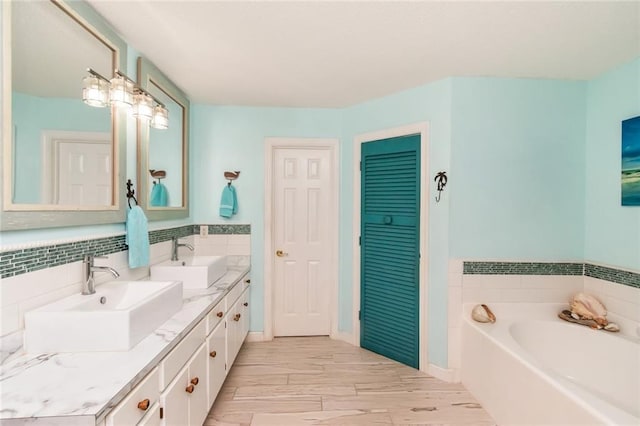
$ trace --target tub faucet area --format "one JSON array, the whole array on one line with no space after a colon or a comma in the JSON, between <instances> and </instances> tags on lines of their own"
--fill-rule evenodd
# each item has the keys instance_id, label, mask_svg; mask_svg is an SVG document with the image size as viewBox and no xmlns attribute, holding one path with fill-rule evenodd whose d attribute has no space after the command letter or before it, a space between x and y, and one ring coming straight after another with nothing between
<instances>
[{"instance_id":1,"label":"tub faucet area","mask_svg":"<svg viewBox=\"0 0 640 426\"><path fill-rule=\"evenodd\" d=\"M172 253L171 260L174 261L180 260L178 258L178 248L181 247L187 247L189 250L194 251L194 247L191 245L187 243L179 243L177 237L173 237L172 240Z\"/></svg>"},{"instance_id":2,"label":"tub faucet area","mask_svg":"<svg viewBox=\"0 0 640 426\"><path fill-rule=\"evenodd\" d=\"M83 267L84 275L83 273L84 280L83 278L82 295L90 295L95 293L95 282L94 273L97 271L103 271L110 272L114 278L118 278L120 275L116 270L110 267L106 266L98 266L94 265L94 258L108 258L105 256L101 256L85 255L83 261Z\"/></svg>"}]
</instances>

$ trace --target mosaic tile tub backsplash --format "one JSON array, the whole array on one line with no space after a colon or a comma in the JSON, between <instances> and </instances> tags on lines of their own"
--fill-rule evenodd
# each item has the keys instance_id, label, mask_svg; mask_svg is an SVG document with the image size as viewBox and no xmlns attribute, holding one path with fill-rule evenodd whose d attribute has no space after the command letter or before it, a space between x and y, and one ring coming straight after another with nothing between
<instances>
[{"instance_id":1,"label":"mosaic tile tub backsplash","mask_svg":"<svg viewBox=\"0 0 640 426\"><path fill-rule=\"evenodd\" d=\"M581 275L608 281L633 287L640 288L640 273L629 271L587 263L563 262L487 262L463 261L463 275L551 275L568 276Z\"/></svg>"}]
</instances>

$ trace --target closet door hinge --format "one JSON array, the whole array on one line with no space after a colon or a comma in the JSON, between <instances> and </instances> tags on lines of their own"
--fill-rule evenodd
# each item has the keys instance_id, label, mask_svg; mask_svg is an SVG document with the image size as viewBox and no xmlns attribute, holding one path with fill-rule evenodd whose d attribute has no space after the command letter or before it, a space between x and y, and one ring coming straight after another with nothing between
<instances>
[{"instance_id":1,"label":"closet door hinge","mask_svg":"<svg viewBox=\"0 0 640 426\"><path fill-rule=\"evenodd\" d=\"M359 309L358 316L358 320L361 320L361 312Z\"/></svg>"},{"instance_id":2,"label":"closet door hinge","mask_svg":"<svg viewBox=\"0 0 640 426\"><path fill-rule=\"evenodd\" d=\"M359 170L362 171L362 161L360 161L359 164Z\"/></svg>"},{"instance_id":3,"label":"closet door hinge","mask_svg":"<svg viewBox=\"0 0 640 426\"><path fill-rule=\"evenodd\" d=\"M164 411L163 407L160 407L159 413L160 415L160 419L163 419L164 417Z\"/></svg>"},{"instance_id":4,"label":"closet door hinge","mask_svg":"<svg viewBox=\"0 0 640 426\"><path fill-rule=\"evenodd\" d=\"M359 236L359 246L363 245L362 244L362 238L363 237Z\"/></svg>"}]
</instances>

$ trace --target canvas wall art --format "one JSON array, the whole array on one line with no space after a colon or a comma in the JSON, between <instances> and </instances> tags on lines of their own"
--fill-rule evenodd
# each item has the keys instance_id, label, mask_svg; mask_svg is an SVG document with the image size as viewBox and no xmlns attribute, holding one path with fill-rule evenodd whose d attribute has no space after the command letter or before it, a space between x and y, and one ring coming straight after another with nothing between
<instances>
[{"instance_id":1,"label":"canvas wall art","mask_svg":"<svg viewBox=\"0 0 640 426\"><path fill-rule=\"evenodd\" d=\"M622 147L621 182L621 202L623 206L640 206L640 116L622 121Z\"/></svg>"}]
</instances>

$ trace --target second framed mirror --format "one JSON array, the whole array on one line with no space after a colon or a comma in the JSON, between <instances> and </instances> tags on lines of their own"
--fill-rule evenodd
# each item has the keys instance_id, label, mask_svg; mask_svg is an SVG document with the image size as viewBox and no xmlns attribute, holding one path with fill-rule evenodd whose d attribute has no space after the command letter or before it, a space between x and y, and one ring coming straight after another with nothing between
<instances>
[{"instance_id":1,"label":"second framed mirror","mask_svg":"<svg viewBox=\"0 0 640 426\"><path fill-rule=\"evenodd\" d=\"M188 192L188 141L189 101L184 93L154 65L143 57L139 57L137 65L137 78L139 86L154 98L152 108L164 110L166 115L153 111L153 118L138 118L138 170L137 176L138 188L138 201L145 212L149 220L165 220L189 217Z\"/></svg>"}]
</instances>

